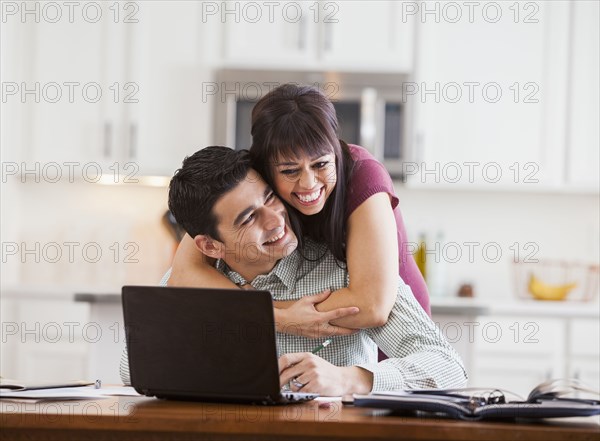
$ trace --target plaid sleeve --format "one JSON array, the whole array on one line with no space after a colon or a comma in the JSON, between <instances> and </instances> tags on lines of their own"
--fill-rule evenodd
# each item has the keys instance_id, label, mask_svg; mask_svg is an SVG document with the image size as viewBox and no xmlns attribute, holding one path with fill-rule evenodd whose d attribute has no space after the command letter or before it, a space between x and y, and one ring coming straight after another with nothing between
<instances>
[{"instance_id":1,"label":"plaid sleeve","mask_svg":"<svg viewBox=\"0 0 600 441\"><path fill-rule=\"evenodd\" d=\"M448 342L433 322L425 313L416 301L409 286L400 281L397 299L386 324L382 327L365 329L369 336L390 358L379 363L358 364L358 366L372 372L374 378L372 391L430 388L450 388L466 386L467 376L461 358Z\"/></svg>"},{"instance_id":2,"label":"plaid sleeve","mask_svg":"<svg viewBox=\"0 0 600 441\"><path fill-rule=\"evenodd\" d=\"M159 283L159 286L167 286L167 284L172 272L172 268L169 268L165 274L164 274Z\"/></svg>"},{"instance_id":3,"label":"plaid sleeve","mask_svg":"<svg viewBox=\"0 0 600 441\"><path fill-rule=\"evenodd\" d=\"M127 347L125 347L121 356L119 370L120 377L122 381L125 386L131 386L130 375L129 367L128 354Z\"/></svg>"}]
</instances>

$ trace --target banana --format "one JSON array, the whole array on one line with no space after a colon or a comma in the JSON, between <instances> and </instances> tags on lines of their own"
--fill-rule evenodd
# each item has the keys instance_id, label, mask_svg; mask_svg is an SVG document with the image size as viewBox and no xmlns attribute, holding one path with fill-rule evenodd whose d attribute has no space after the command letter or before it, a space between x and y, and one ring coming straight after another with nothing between
<instances>
[{"instance_id":1,"label":"banana","mask_svg":"<svg viewBox=\"0 0 600 441\"><path fill-rule=\"evenodd\" d=\"M573 290L577 285L577 283L572 283L561 285L551 285L544 283L531 274L528 288L533 297L539 300L561 300L565 299L569 292Z\"/></svg>"}]
</instances>

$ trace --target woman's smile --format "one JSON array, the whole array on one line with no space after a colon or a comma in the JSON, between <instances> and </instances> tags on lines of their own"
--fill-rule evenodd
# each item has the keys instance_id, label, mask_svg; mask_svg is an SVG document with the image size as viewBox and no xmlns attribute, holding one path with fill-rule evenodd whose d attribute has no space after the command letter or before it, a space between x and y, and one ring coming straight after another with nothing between
<instances>
[{"instance_id":1,"label":"woman's smile","mask_svg":"<svg viewBox=\"0 0 600 441\"><path fill-rule=\"evenodd\" d=\"M292 193L299 201L302 205L311 206L320 203L322 198L324 194L324 185L316 190L311 192L296 192Z\"/></svg>"}]
</instances>

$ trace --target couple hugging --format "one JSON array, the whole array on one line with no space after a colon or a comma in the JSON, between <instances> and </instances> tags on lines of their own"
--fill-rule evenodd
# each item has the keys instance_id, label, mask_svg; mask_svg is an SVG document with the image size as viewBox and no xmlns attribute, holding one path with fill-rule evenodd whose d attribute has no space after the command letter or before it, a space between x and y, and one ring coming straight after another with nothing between
<instances>
[{"instance_id":1,"label":"couple hugging","mask_svg":"<svg viewBox=\"0 0 600 441\"><path fill-rule=\"evenodd\" d=\"M347 144L337 138L338 123L332 103L318 90L312 87L287 84L274 89L257 103L252 112L253 145L249 151L235 151L225 147L207 147L186 158L170 183L169 208L187 233L178 250L169 277L168 285L269 290L274 300L281 385L290 383L293 390L331 396L397 389L462 387L467 379L461 359L430 320L427 289L412 256L399 254L406 240L406 233L390 177L383 167L362 147ZM310 351L327 336L333 336L333 342L316 355ZM129 383L125 357L121 367L122 381ZM377 363L378 347L390 358Z\"/></svg>"}]
</instances>

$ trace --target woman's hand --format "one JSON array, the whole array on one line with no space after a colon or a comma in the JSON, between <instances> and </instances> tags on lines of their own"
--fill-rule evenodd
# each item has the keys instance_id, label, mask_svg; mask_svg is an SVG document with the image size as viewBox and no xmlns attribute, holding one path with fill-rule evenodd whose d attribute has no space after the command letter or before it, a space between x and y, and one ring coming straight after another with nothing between
<instances>
[{"instance_id":1,"label":"woman's hand","mask_svg":"<svg viewBox=\"0 0 600 441\"><path fill-rule=\"evenodd\" d=\"M373 376L371 372L355 366L349 367L338 367L328 362L317 355L310 353L289 353L280 357L278 362L281 386L289 383L291 390L318 394L326 396L341 396L353 393L370 393L373 383Z\"/></svg>"},{"instance_id":2,"label":"woman's hand","mask_svg":"<svg viewBox=\"0 0 600 441\"><path fill-rule=\"evenodd\" d=\"M359 313L359 308L355 307L347 307L335 309L327 312L318 312L315 305L327 299L331 293L330 289L316 295L306 296L295 302L289 308L275 308L276 320L276 327L278 332L312 338L320 338L332 336L349 335L358 332L358 330L331 325L330 321L357 314Z\"/></svg>"}]
</instances>

